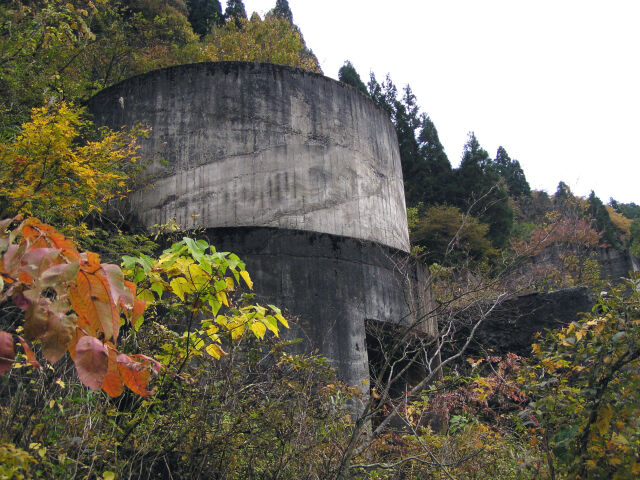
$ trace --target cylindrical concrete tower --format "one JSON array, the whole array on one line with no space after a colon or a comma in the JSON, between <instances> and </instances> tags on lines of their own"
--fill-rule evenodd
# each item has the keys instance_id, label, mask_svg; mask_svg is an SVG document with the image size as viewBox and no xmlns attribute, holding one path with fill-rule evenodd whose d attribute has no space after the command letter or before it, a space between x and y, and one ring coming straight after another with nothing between
<instances>
[{"instance_id":1,"label":"cylindrical concrete tower","mask_svg":"<svg viewBox=\"0 0 640 480\"><path fill-rule=\"evenodd\" d=\"M343 378L354 383L368 376L364 320L397 321L413 317L428 304L428 291L419 287L428 274L417 266L401 272L397 262L406 262L409 243L400 159L395 130L385 113L366 96L334 80L294 68L267 64L227 62L177 66L134 77L100 92L87 104L97 123L116 128L142 123L152 128L149 138L141 140L141 156L152 160L146 185L129 197L134 212L146 226L164 223L173 218L185 228L204 227L217 248L235 252L245 259L261 298L281 305L300 318L308 343L319 348L337 367Z\"/></svg>"},{"instance_id":2,"label":"cylindrical concrete tower","mask_svg":"<svg viewBox=\"0 0 640 480\"><path fill-rule=\"evenodd\" d=\"M141 141L145 157L156 160L148 171L153 176L148 187L134 193L131 199L143 223L149 225L165 223L172 218L185 227L267 226L327 233L373 241L408 252L409 244L400 160L395 131L384 112L363 95L329 78L296 69L268 64L238 63L203 63L170 68L135 77L100 93L90 101L90 109L101 121L114 126L141 122L152 127L150 138Z\"/></svg>"}]
</instances>

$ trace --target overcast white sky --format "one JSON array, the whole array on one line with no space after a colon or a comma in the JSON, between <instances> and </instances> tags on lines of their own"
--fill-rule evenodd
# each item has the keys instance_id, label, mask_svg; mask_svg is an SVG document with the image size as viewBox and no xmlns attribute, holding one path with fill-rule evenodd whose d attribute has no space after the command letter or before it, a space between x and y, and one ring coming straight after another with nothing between
<instances>
[{"instance_id":1,"label":"overcast white sky","mask_svg":"<svg viewBox=\"0 0 640 480\"><path fill-rule=\"evenodd\" d=\"M482 146L494 157L498 146L502 145L512 158L519 160L532 187L554 193L559 180L564 180L577 195L588 195L592 188L605 203L612 197L619 201L640 203L640 0L538 0L534 1L512 0L407 0L400 2L377 0L288 0L295 20L319 60L325 75L335 78L341 65L349 58L366 84L371 70L381 82L388 71L398 88L410 83L422 109L431 116L451 162L457 167L468 131L474 131ZM265 13L275 5L275 0L244 0L247 12Z\"/></svg>"}]
</instances>

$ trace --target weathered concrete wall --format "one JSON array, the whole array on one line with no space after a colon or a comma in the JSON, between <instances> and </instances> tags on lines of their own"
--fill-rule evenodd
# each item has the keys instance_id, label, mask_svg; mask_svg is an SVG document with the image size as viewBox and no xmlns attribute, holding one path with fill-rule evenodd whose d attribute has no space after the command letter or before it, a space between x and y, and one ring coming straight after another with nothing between
<instances>
[{"instance_id":1,"label":"weathered concrete wall","mask_svg":"<svg viewBox=\"0 0 640 480\"><path fill-rule=\"evenodd\" d=\"M599 261L601 265L601 277L610 280L615 283L620 281L621 278L628 278L630 272L638 270L638 266L636 261L628 250L620 250L612 248L600 248L599 253Z\"/></svg>"},{"instance_id":2,"label":"weathered concrete wall","mask_svg":"<svg viewBox=\"0 0 640 480\"><path fill-rule=\"evenodd\" d=\"M235 252L245 261L254 281L258 301L276 304L287 309L290 314L300 319L299 328L285 335L293 338L302 337L301 351L319 350L338 371L343 380L359 386L369 376L368 359L365 338L365 319L397 323L417 320L432 308L427 267L412 260L406 253L371 242L326 234L273 228L247 227L242 228L218 228L207 230L208 239L219 250ZM435 334L434 322L423 325L422 331L431 335Z\"/></svg>"},{"instance_id":3,"label":"weathered concrete wall","mask_svg":"<svg viewBox=\"0 0 640 480\"><path fill-rule=\"evenodd\" d=\"M579 319L582 313L590 312L595 302L594 297L585 286L576 288L559 290L546 293L535 293L524 295L505 301L500 305L485 319L476 333L474 342L470 347L470 353L477 354L491 350L494 354L501 355L511 352L523 356L530 355L535 334L550 329L557 329L566 326L571 322Z\"/></svg>"},{"instance_id":4,"label":"weathered concrete wall","mask_svg":"<svg viewBox=\"0 0 640 480\"><path fill-rule=\"evenodd\" d=\"M327 233L372 241L405 251L410 250L400 160L395 130L386 114L360 92L328 78L288 67L265 64L224 62L187 65L160 70L132 78L101 92L90 100L88 105L97 122L116 128L142 123L153 127L149 138L142 141L142 156L157 159L148 170L152 178L147 187L134 193L130 199L135 211L145 225L162 224L172 218L185 227L267 226Z\"/></svg>"}]
</instances>

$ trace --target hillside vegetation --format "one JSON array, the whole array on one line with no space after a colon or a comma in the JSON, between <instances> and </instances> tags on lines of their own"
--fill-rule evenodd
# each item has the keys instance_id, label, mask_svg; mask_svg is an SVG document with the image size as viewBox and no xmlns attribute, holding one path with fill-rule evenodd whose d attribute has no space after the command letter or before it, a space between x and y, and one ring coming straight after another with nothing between
<instances>
[{"instance_id":1,"label":"hillside vegetation","mask_svg":"<svg viewBox=\"0 0 640 480\"><path fill-rule=\"evenodd\" d=\"M399 93L389 76L380 84L373 75L366 86L349 61L339 72L340 80L362 91L388 113L398 133L414 254L431 266L435 308L418 322L393 332L367 332L380 346L380 358L369 384L353 386L342 384L324 358L316 354L293 355L280 335L293 322L275 305L256 304L251 276L242 260L170 222L151 234L131 222L120 201L135 187L148 159L141 158L136 141L148 132L140 126L118 132L95 128L80 104L96 92L125 78L161 67L199 61L233 60L275 62L322 73L316 58L305 42L286 0L278 0L267 16L248 15L241 0L229 0L224 9L218 0L22 1L0 4L0 388L0 479L42 478L387 479L631 479L640 476L640 277L609 287L601 278L597 252L604 247L640 252L640 206L574 196L562 181L553 195L531 189L520 164L501 147L493 159L470 132L459 168L452 168L430 117L421 111L409 86ZM503 300L520 293L580 285L603 291L592 311L562 330L541 334L527 359L508 353L467 358L468 336ZM438 338L420 336L420 322L438 319Z\"/></svg>"}]
</instances>

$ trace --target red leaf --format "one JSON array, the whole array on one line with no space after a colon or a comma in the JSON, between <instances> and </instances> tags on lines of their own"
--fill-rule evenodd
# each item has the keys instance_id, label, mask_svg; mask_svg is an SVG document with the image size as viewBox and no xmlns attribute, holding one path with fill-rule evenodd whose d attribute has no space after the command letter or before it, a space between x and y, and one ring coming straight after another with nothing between
<instances>
[{"instance_id":1,"label":"red leaf","mask_svg":"<svg viewBox=\"0 0 640 480\"><path fill-rule=\"evenodd\" d=\"M28 340L33 341L38 339L45 334L48 326L48 319L47 321L48 312L46 306L48 299L42 299L42 301L37 303L33 302L28 304L25 315L24 330L24 335Z\"/></svg>"},{"instance_id":2,"label":"red leaf","mask_svg":"<svg viewBox=\"0 0 640 480\"><path fill-rule=\"evenodd\" d=\"M14 343L12 335L4 331L0 331L0 375L2 375L7 371L11 370L15 357Z\"/></svg>"},{"instance_id":3,"label":"red leaf","mask_svg":"<svg viewBox=\"0 0 640 480\"><path fill-rule=\"evenodd\" d=\"M137 361L125 354L119 354L117 357L118 369L124 384L135 393L142 396L152 395L154 391L148 391L147 387L151 379L151 374L146 364Z\"/></svg>"},{"instance_id":4,"label":"red leaf","mask_svg":"<svg viewBox=\"0 0 640 480\"><path fill-rule=\"evenodd\" d=\"M20 342L28 361L32 366L37 368L41 368L40 364L37 361L35 355L33 351L29 346L25 339L18 335L16 335L16 336Z\"/></svg>"},{"instance_id":5,"label":"red leaf","mask_svg":"<svg viewBox=\"0 0 640 480\"><path fill-rule=\"evenodd\" d=\"M120 321L120 309L116 299L111 296L111 288L108 280L102 269L98 270L95 275L95 277L100 283L108 302L109 308L109 312L107 315L106 310L102 312L104 316L101 320L106 339L112 339L115 344L119 335Z\"/></svg>"},{"instance_id":6,"label":"red leaf","mask_svg":"<svg viewBox=\"0 0 640 480\"><path fill-rule=\"evenodd\" d=\"M63 282L69 282L75 279L79 270L79 262L76 262L59 264L51 267L44 271L37 280L39 285L43 288L54 287Z\"/></svg>"},{"instance_id":7,"label":"red leaf","mask_svg":"<svg viewBox=\"0 0 640 480\"><path fill-rule=\"evenodd\" d=\"M52 363L57 362L66 352L73 337L74 332L76 329L76 320L75 315L69 315L55 310L51 310L48 316L48 327L46 333L41 337L43 354L46 359Z\"/></svg>"},{"instance_id":8,"label":"red leaf","mask_svg":"<svg viewBox=\"0 0 640 480\"><path fill-rule=\"evenodd\" d=\"M117 352L112 348L108 348L108 371L101 388L111 397L116 397L122 394L124 390L124 386L118 369L117 358Z\"/></svg>"},{"instance_id":9,"label":"red leaf","mask_svg":"<svg viewBox=\"0 0 640 480\"><path fill-rule=\"evenodd\" d=\"M39 339L42 341L43 353L46 359L53 363L57 362L65 353L71 340L76 327L75 315L67 314L68 304L62 300L58 300L52 301L46 298L42 298L36 303L31 303L28 308L25 315L24 332L26 338L30 340L35 340Z\"/></svg>"},{"instance_id":10,"label":"red leaf","mask_svg":"<svg viewBox=\"0 0 640 480\"><path fill-rule=\"evenodd\" d=\"M138 358L146 362L150 365L152 369L155 374L158 374L162 366L159 361L151 357L147 356L143 354L135 354L130 357Z\"/></svg>"},{"instance_id":11,"label":"red leaf","mask_svg":"<svg viewBox=\"0 0 640 480\"><path fill-rule=\"evenodd\" d=\"M20 264L20 260L23 253L26 247L24 244L20 245L10 244L7 249L3 256L2 266L3 272L9 275L15 275L16 271Z\"/></svg>"},{"instance_id":12,"label":"red leaf","mask_svg":"<svg viewBox=\"0 0 640 480\"><path fill-rule=\"evenodd\" d=\"M27 310L30 304L30 301L25 296L22 291L18 291L12 295L12 299L15 305L19 308L23 310Z\"/></svg>"},{"instance_id":13,"label":"red leaf","mask_svg":"<svg viewBox=\"0 0 640 480\"><path fill-rule=\"evenodd\" d=\"M106 347L101 341L94 337L88 336L83 336L76 344L74 360L79 377L83 384L95 391L100 390L108 371L108 353Z\"/></svg>"},{"instance_id":14,"label":"red leaf","mask_svg":"<svg viewBox=\"0 0 640 480\"><path fill-rule=\"evenodd\" d=\"M135 326L136 321L142 316L145 310L147 305L145 301L136 298L136 286L133 282L125 281L125 285L129 290L133 299L133 306L129 309L125 309L125 314L131 325L131 326Z\"/></svg>"}]
</instances>

